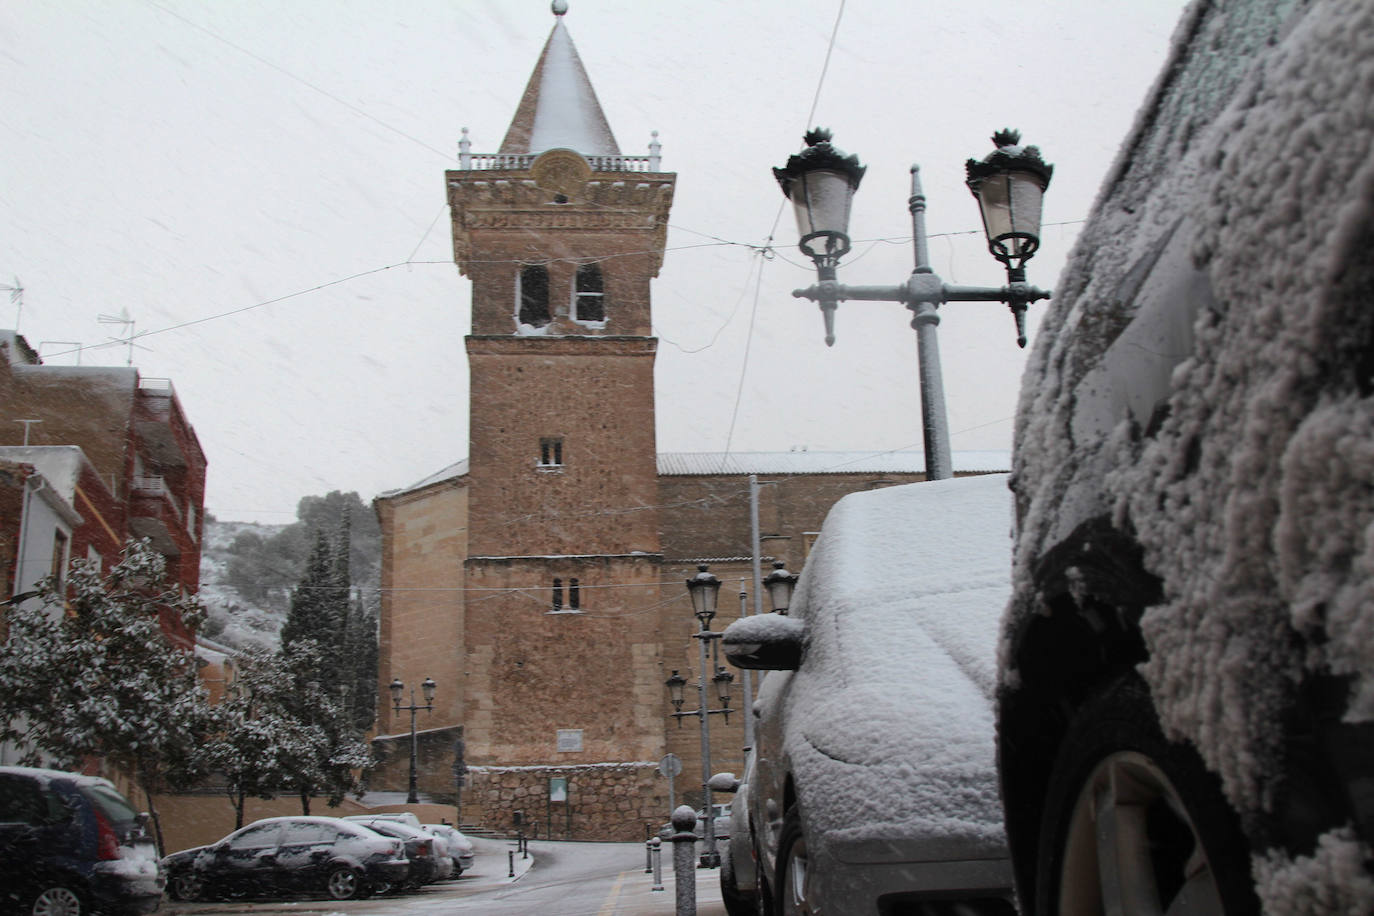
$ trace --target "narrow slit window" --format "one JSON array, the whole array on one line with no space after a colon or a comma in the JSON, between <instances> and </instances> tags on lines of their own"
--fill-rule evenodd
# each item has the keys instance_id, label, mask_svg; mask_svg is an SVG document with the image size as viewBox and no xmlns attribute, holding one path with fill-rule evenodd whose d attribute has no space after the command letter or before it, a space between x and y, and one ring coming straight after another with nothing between
<instances>
[{"instance_id":1,"label":"narrow slit window","mask_svg":"<svg viewBox=\"0 0 1374 916\"><path fill-rule=\"evenodd\" d=\"M583 264L577 268L575 280L576 289L575 304L575 317L581 321L603 321L606 317L603 275L598 264Z\"/></svg>"},{"instance_id":2,"label":"narrow slit window","mask_svg":"<svg viewBox=\"0 0 1374 916\"><path fill-rule=\"evenodd\" d=\"M559 438L542 438L540 442L540 451L539 464L543 467L561 467L563 463L563 440Z\"/></svg>"},{"instance_id":3,"label":"narrow slit window","mask_svg":"<svg viewBox=\"0 0 1374 916\"><path fill-rule=\"evenodd\" d=\"M524 265L518 274L519 320L521 324L541 328L550 322L549 303L549 276L547 268L542 265Z\"/></svg>"},{"instance_id":4,"label":"narrow slit window","mask_svg":"<svg viewBox=\"0 0 1374 916\"><path fill-rule=\"evenodd\" d=\"M579 581L576 577L569 580L569 588L568 592L569 606L571 610L580 610L580 594Z\"/></svg>"},{"instance_id":5,"label":"narrow slit window","mask_svg":"<svg viewBox=\"0 0 1374 916\"><path fill-rule=\"evenodd\" d=\"M561 578L553 578L552 591L552 611L561 611L563 606L563 590Z\"/></svg>"}]
</instances>

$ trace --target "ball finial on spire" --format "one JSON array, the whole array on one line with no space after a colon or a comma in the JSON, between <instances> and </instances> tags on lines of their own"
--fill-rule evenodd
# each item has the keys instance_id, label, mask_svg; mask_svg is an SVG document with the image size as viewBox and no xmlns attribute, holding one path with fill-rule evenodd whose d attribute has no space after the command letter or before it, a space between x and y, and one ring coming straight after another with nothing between
<instances>
[{"instance_id":1,"label":"ball finial on spire","mask_svg":"<svg viewBox=\"0 0 1374 916\"><path fill-rule=\"evenodd\" d=\"M551 5L551 9L555 16L561 17L567 13L568 9L568 5L567 0L552 0Z\"/></svg>"}]
</instances>

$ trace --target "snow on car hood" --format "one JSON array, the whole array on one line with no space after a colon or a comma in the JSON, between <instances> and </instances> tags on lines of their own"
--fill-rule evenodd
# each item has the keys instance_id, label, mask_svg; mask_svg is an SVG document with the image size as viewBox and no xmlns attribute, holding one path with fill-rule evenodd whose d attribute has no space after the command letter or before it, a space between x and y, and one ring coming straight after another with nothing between
<instances>
[{"instance_id":1,"label":"snow on car hood","mask_svg":"<svg viewBox=\"0 0 1374 916\"><path fill-rule=\"evenodd\" d=\"M1001 810L995 773L993 708L997 624L1009 597L1011 499L1005 474L893 487L844 497L831 511L799 581L791 613L807 626L807 650L801 667L790 679L785 702L786 743L810 826L832 843L919 841L924 857L964 857L1002 844Z\"/></svg>"}]
</instances>

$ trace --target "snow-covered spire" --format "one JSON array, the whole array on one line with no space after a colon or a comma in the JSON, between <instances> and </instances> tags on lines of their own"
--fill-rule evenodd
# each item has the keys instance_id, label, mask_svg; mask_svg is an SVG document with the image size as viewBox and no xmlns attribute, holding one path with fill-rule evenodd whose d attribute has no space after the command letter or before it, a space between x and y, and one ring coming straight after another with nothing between
<instances>
[{"instance_id":1,"label":"snow-covered spire","mask_svg":"<svg viewBox=\"0 0 1374 916\"><path fill-rule=\"evenodd\" d=\"M620 156L620 151L564 22L567 6L566 0L554 0L552 7L556 22L527 85L516 113L500 148L502 154L537 154L553 148L569 148L587 156Z\"/></svg>"}]
</instances>

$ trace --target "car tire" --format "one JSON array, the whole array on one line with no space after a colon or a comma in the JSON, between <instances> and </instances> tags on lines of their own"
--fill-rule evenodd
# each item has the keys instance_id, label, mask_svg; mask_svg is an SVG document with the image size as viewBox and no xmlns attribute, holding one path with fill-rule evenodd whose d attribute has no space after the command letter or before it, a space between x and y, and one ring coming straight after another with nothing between
<instances>
[{"instance_id":1,"label":"car tire","mask_svg":"<svg viewBox=\"0 0 1374 916\"><path fill-rule=\"evenodd\" d=\"M1111 683L1075 715L1060 746L1047 786L1036 863L1036 913L1077 916L1114 911L1130 916L1140 912L1161 912L1188 902L1187 912L1221 916L1259 912L1250 876L1249 849L1236 816L1223 797L1220 784L1191 746L1165 740L1145 682L1133 673ZM1105 878L1099 864L1107 851L1118 867Z\"/></svg>"},{"instance_id":2,"label":"car tire","mask_svg":"<svg viewBox=\"0 0 1374 916\"><path fill-rule=\"evenodd\" d=\"M57 882L42 886L38 892L33 894L23 913L31 916L82 916L89 912L84 895L74 886L68 883Z\"/></svg>"},{"instance_id":3,"label":"car tire","mask_svg":"<svg viewBox=\"0 0 1374 916\"><path fill-rule=\"evenodd\" d=\"M168 882L167 887L168 896L173 900L188 902L195 901L201 898L205 889L203 883L199 877L193 873L187 872L173 876Z\"/></svg>"},{"instance_id":4,"label":"car tire","mask_svg":"<svg viewBox=\"0 0 1374 916\"><path fill-rule=\"evenodd\" d=\"M776 870L776 880L773 885L774 899L774 913L778 916L808 916L819 911L818 901L811 899L806 838L802 828L799 806L794 803L787 811L784 819L779 843Z\"/></svg>"},{"instance_id":5,"label":"car tire","mask_svg":"<svg viewBox=\"0 0 1374 916\"><path fill-rule=\"evenodd\" d=\"M325 889L331 899L340 900L347 900L360 898L366 885L362 875L354 868L346 866L334 866L328 872L326 878Z\"/></svg>"}]
</instances>

